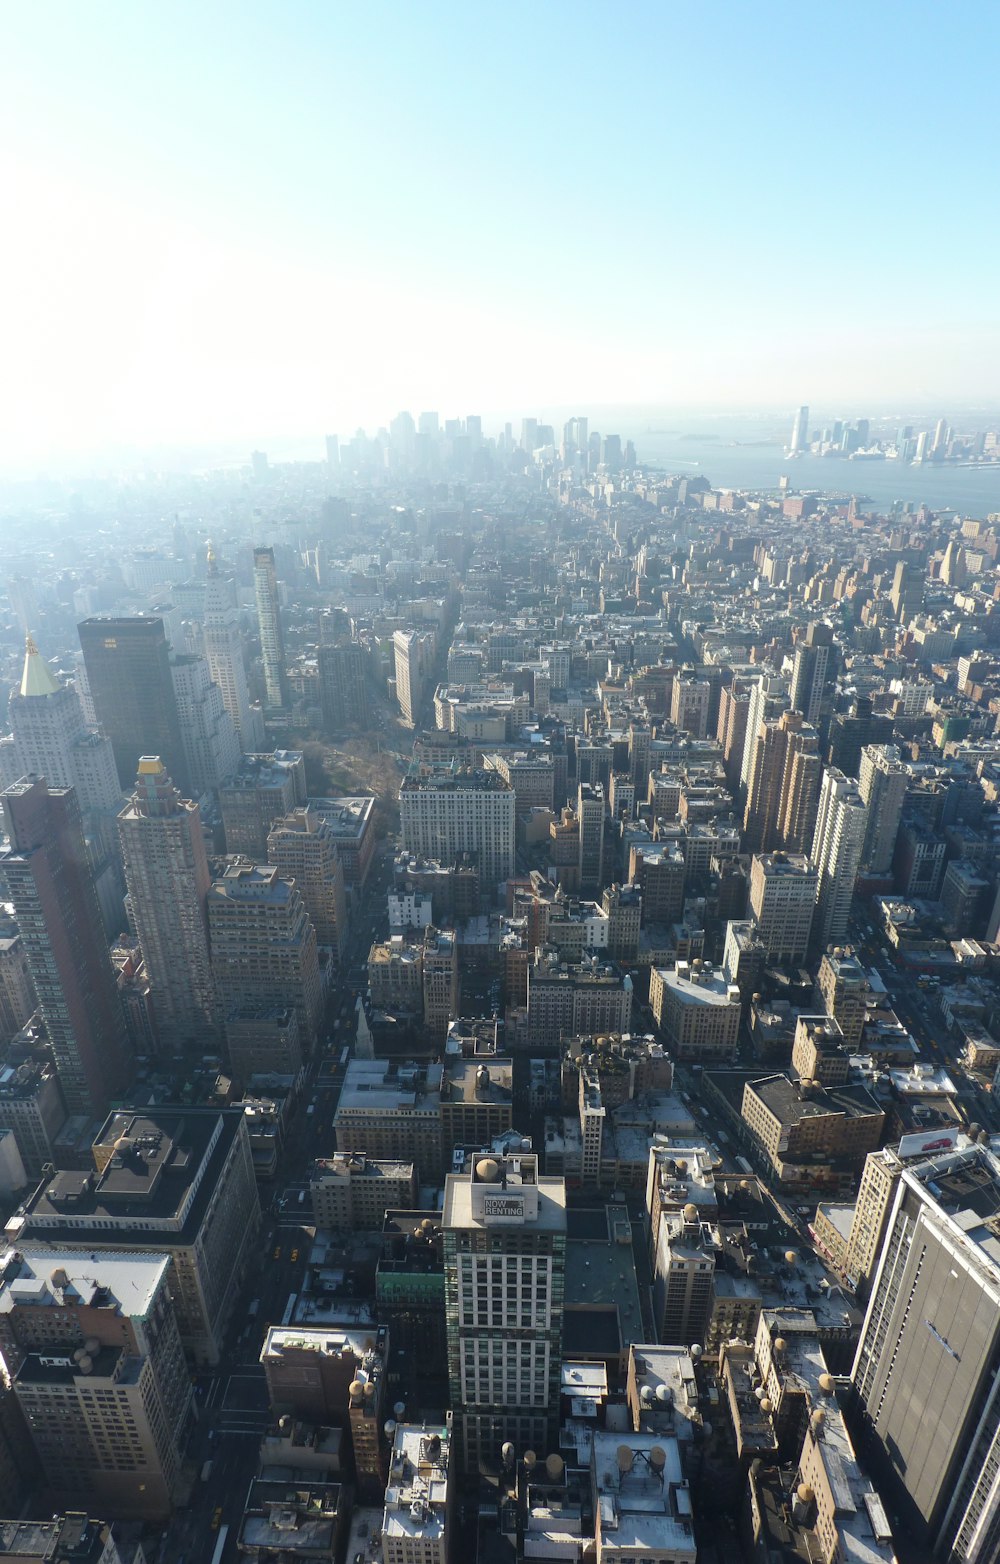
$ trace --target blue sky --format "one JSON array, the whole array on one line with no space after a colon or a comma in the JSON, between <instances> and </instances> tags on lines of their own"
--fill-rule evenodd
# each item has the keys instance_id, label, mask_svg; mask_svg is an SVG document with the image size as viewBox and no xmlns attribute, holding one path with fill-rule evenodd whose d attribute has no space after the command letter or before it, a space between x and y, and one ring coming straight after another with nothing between
<instances>
[{"instance_id":1,"label":"blue sky","mask_svg":"<svg viewBox=\"0 0 1000 1564\"><path fill-rule=\"evenodd\" d=\"M572 4L452 5L60 4L7 8L0 74L0 159L6 208L0 267L4 309L0 463L112 443L288 436L385 422L398 407L506 413L576 403L765 408L837 402L863 412L887 403L1000 404L994 72L1000 13L995 5Z\"/></svg>"}]
</instances>

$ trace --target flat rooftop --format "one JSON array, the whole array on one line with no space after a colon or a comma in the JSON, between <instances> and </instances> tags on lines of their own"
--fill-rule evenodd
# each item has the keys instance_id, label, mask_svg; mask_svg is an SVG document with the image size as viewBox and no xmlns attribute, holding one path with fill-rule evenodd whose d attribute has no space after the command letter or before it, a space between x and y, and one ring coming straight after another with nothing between
<instances>
[{"instance_id":1,"label":"flat rooftop","mask_svg":"<svg viewBox=\"0 0 1000 1564\"><path fill-rule=\"evenodd\" d=\"M140 1319L147 1315L172 1264L168 1254L125 1254L98 1249L84 1256L78 1251L57 1246L35 1245L28 1252L7 1250L0 1260L4 1279L0 1288L0 1313L11 1313L18 1305L54 1308L92 1306Z\"/></svg>"},{"instance_id":2,"label":"flat rooftop","mask_svg":"<svg viewBox=\"0 0 1000 1564\"><path fill-rule=\"evenodd\" d=\"M437 1116L443 1066L436 1064L427 1065L389 1060L360 1060L353 1058L348 1063L335 1117L351 1113L379 1114L404 1110L425 1112Z\"/></svg>"}]
</instances>

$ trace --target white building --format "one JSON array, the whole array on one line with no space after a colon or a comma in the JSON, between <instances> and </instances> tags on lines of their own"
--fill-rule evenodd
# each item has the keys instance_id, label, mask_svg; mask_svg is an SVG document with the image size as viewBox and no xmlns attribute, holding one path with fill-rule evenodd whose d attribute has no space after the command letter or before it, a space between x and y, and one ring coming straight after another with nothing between
<instances>
[{"instance_id":1,"label":"white building","mask_svg":"<svg viewBox=\"0 0 1000 1564\"><path fill-rule=\"evenodd\" d=\"M382 1543L384 1564L447 1564L453 1487L451 1417L450 1411L443 1426L430 1427L406 1423L387 1424L393 1442L382 1522Z\"/></svg>"},{"instance_id":2,"label":"white building","mask_svg":"<svg viewBox=\"0 0 1000 1564\"><path fill-rule=\"evenodd\" d=\"M464 852L477 855L484 893L513 875L515 835L515 794L497 773L476 771L463 774L404 779L400 791L400 833L406 850L449 866Z\"/></svg>"},{"instance_id":3,"label":"white building","mask_svg":"<svg viewBox=\"0 0 1000 1564\"><path fill-rule=\"evenodd\" d=\"M750 905L756 934L771 962L798 964L806 957L812 927L818 882L817 870L804 855L775 852L753 856L750 883Z\"/></svg>"},{"instance_id":4,"label":"white building","mask_svg":"<svg viewBox=\"0 0 1000 1564\"><path fill-rule=\"evenodd\" d=\"M861 859L867 821L867 809L856 784L835 767L824 772L811 856L819 873L817 905L813 923L813 942L820 951L846 935L856 879Z\"/></svg>"}]
</instances>

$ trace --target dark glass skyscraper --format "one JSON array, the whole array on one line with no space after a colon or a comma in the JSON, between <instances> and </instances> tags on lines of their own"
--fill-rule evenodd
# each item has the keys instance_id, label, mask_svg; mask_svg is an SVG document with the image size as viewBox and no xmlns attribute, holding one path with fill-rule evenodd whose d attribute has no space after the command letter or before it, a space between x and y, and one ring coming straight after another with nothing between
<instances>
[{"instance_id":1,"label":"dark glass skyscraper","mask_svg":"<svg viewBox=\"0 0 1000 1564\"><path fill-rule=\"evenodd\" d=\"M131 791L142 755L159 755L182 795L189 796L190 786L164 624L159 617L134 617L126 618L91 618L80 623L78 631L97 722L112 740L120 784L124 790Z\"/></svg>"},{"instance_id":2,"label":"dark glass skyscraper","mask_svg":"<svg viewBox=\"0 0 1000 1564\"><path fill-rule=\"evenodd\" d=\"M0 857L0 866L12 899L67 1106L70 1111L103 1115L112 1099L126 1087L129 1071L124 1021L86 849L75 789L49 789L43 779L29 776L10 786L0 797L10 846Z\"/></svg>"}]
</instances>

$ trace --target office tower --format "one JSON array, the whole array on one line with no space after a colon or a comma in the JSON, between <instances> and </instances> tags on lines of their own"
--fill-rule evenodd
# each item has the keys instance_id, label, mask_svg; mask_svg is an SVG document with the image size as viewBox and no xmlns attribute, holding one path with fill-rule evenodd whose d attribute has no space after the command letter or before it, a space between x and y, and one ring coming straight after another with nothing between
<instances>
[{"instance_id":1,"label":"office tower","mask_svg":"<svg viewBox=\"0 0 1000 1564\"><path fill-rule=\"evenodd\" d=\"M474 771L459 775L404 779L400 788L400 832L403 848L419 857L435 859L446 867L453 865L461 854L475 854L483 887L489 889L490 897L497 884L510 878L514 869L515 793L496 772Z\"/></svg>"},{"instance_id":2,"label":"office tower","mask_svg":"<svg viewBox=\"0 0 1000 1564\"><path fill-rule=\"evenodd\" d=\"M828 764L852 778L858 775L862 750L865 745L892 743L894 722L892 716L873 713L871 698L859 696L852 704L848 713L835 713L830 722Z\"/></svg>"},{"instance_id":3,"label":"office tower","mask_svg":"<svg viewBox=\"0 0 1000 1564\"><path fill-rule=\"evenodd\" d=\"M808 446L808 436L809 410L808 406L800 406L796 414L793 425L789 449L791 453L799 453L805 451Z\"/></svg>"},{"instance_id":4,"label":"office tower","mask_svg":"<svg viewBox=\"0 0 1000 1564\"><path fill-rule=\"evenodd\" d=\"M536 418L527 417L522 419L520 443L524 451L530 454L538 447L538 422Z\"/></svg>"},{"instance_id":5,"label":"office tower","mask_svg":"<svg viewBox=\"0 0 1000 1564\"><path fill-rule=\"evenodd\" d=\"M453 1505L452 1414L447 1412L443 1423L417 1425L413 1423L390 1424L392 1443L390 1459L390 1483L386 1489L381 1529L384 1564L447 1564L451 1544L450 1527Z\"/></svg>"},{"instance_id":6,"label":"office tower","mask_svg":"<svg viewBox=\"0 0 1000 1564\"><path fill-rule=\"evenodd\" d=\"M828 943L840 940L846 935L867 820L867 809L855 783L833 767L824 772L811 855L818 874L817 904L813 922L813 941L818 950L824 950Z\"/></svg>"},{"instance_id":7,"label":"office tower","mask_svg":"<svg viewBox=\"0 0 1000 1564\"><path fill-rule=\"evenodd\" d=\"M183 1346L193 1367L218 1363L229 1322L255 1252L260 1211L246 1119L242 1106L222 1110L174 1105L111 1113L93 1144L91 1169L50 1174L26 1203L18 1244L27 1253L54 1245L83 1252L83 1258L102 1246L139 1255L167 1255L173 1258L171 1289Z\"/></svg>"},{"instance_id":8,"label":"office tower","mask_svg":"<svg viewBox=\"0 0 1000 1564\"><path fill-rule=\"evenodd\" d=\"M345 639L333 645L321 644L318 650L318 669L320 685L320 700L324 725L331 736L347 728L362 728L368 723L367 655L363 646L357 641Z\"/></svg>"},{"instance_id":9,"label":"office tower","mask_svg":"<svg viewBox=\"0 0 1000 1564\"><path fill-rule=\"evenodd\" d=\"M391 457L393 465L400 468L407 469L412 465L415 446L416 424L411 414L407 411L401 411L390 421L389 430L391 445Z\"/></svg>"},{"instance_id":10,"label":"office tower","mask_svg":"<svg viewBox=\"0 0 1000 1564\"><path fill-rule=\"evenodd\" d=\"M166 1052L208 1048L219 1036L214 983L208 944L206 901L211 879L198 805L180 797L159 757L142 757L132 798L118 818L133 923L140 943L152 997L158 1035Z\"/></svg>"},{"instance_id":11,"label":"office tower","mask_svg":"<svg viewBox=\"0 0 1000 1564\"><path fill-rule=\"evenodd\" d=\"M861 869L866 874L880 876L890 874L902 809L910 777L896 746L872 744L862 749L858 790L868 810L866 829L861 858Z\"/></svg>"},{"instance_id":12,"label":"office tower","mask_svg":"<svg viewBox=\"0 0 1000 1564\"><path fill-rule=\"evenodd\" d=\"M60 685L28 634L21 683L11 694L8 707L12 737L0 742L3 759L3 771L9 782L31 775L44 776L50 788L75 788L82 816L114 817L121 803L121 794L111 741L88 728L77 691L70 685Z\"/></svg>"},{"instance_id":13,"label":"office tower","mask_svg":"<svg viewBox=\"0 0 1000 1564\"><path fill-rule=\"evenodd\" d=\"M683 916L686 873L686 860L682 847L668 844L658 844L651 847L632 846L630 856L629 879L639 885L641 896L641 915L643 925L658 925L679 922Z\"/></svg>"},{"instance_id":14,"label":"office tower","mask_svg":"<svg viewBox=\"0 0 1000 1564\"><path fill-rule=\"evenodd\" d=\"M90 693L98 725L111 738L121 790L131 790L141 755L159 755L183 794L190 795L190 779L181 732L164 622L158 617L129 618L93 618L83 621L78 628Z\"/></svg>"},{"instance_id":15,"label":"office tower","mask_svg":"<svg viewBox=\"0 0 1000 1564\"><path fill-rule=\"evenodd\" d=\"M284 709L290 705L286 670L278 585L273 548L268 547L254 549L254 586L267 702L270 707Z\"/></svg>"},{"instance_id":16,"label":"office tower","mask_svg":"<svg viewBox=\"0 0 1000 1564\"><path fill-rule=\"evenodd\" d=\"M1 918L0 923L0 1045L7 1043L25 1026L37 1009L37 1001L25 946L14 919Z\"/></svg>"},{"instance_id":17,"label":"office tower","mask_svg":"<svg viewBox=\"0 0 1000 1564\"><path fill-rule=\"evenodd\" d=\"M275 821L268 836L267 862L276 867L283 878L295 881L316 932L317 944L330 948L336 960L343 954L348 934L348 917L344 875L333 831L321 809L317 809L311 801Z\"/></svg>"},{"instance_id":18,"label":"office tower","mask_svg":"<svg viewBox=\"0 0 1000 1564\"><path fill-rule=\"evenodd\" d=\"M267 454L259 450L254 450L251 454L252 473L256 482L264 481L270 476L270 469Z\"/></svg>"},{"instance_id":19,"label":"office tower","mask_svg":"<svg viewBox=\"0 0 1000 1564\"><path fill-rule=\"evenodd\" d=\"M420 720L429 679L433 672L436 649L436 638L433 631L396 630L393 637L394 661L397 699L405 722L414 727Z\"/></svg>"},{"instance_id":20,"label":"office tower","mask_svg":"<svg viewBox=\"0 0 1000 1564\"><path fill-rule=\"evenodd\" d=\"M465 1171L446 1178L443 1218L446 1308L450 1402L456 1416L465 1470L472 1473L499 1464L500 1446L510 1439L518 1451L552 1449L558 1420L566 1248L566 1192L563 1178L539 1176L536 1155L521 1151L474 1159Z\"/></svg>"},{"instance_id":21,"label":"office tower","mask_svg":"<svg viewBox=\"0 0 1000 1564\"><path fill-rule=\"evenodd\" d=\"M205 591L203 618L204 649L210 678L218 688L243 750L254 750L264 735L256 733L258 714L251 707L243 653L243 638L240 628L233 582L220 577L213 547L208 545L208 575Z\"/></svg>"},{"instance_id":22,"label":"office tower","mask_svg":"<svg viewBox=\"0 0 1000 1564\"><path fill-rule=\"evenodd\" d=\"M792 709L801 713L806 722L815 725L819 720L824 693L832 675L833 645L833 631L830 625L818 621L809 625L805 642L796 648L789 694Z\"/></svg>"},{"instance_id":23,"label":"office tower","mask_svg":"<svg viewBox=\"0 0 1000 1564\"><path fill-rule=\"evenodd\" d=\"M577 816L579 824L579 865L581 890L596 891L601 889L603 882L603 862L605 815L605 796L603 786L599 783L591 785L582 782L578 785Z\"/></svg>"},{"instance_id":24,"label":"office tower","mask_svg":"<svg viewBox=\"0 0 1000 1564\"><path fill-rule=\"evenodd\" d=\"M616 434L605 436L601 444L601 462L609 472L616 473L622 470L622 445L620 436Z\"/></svg>"},{"instance_id":25,"label":"office tower","mask_svg":"<svg viewBox=\"0 0 1000 1564\"><path fill-rule=\"evenodd\" d=\"M171 657L171 672L176 700L181 737L192 796L199 797L218 787L220 783L234 773L240 761L240 743L231 715L226 708L220 688L211 679L206 658L186 655Z\"/></svg>"},{"instance_id":26,"label":"office tower","mask_svg":"<svg viewBox=\"0 0 1000 1564\"><path fill-rule=\"evenodd\" d=\"M363 1154L337 1152L332 1157L316 1159L310 1172L310 1194L313 1220L318 1227L337 1230L378 1231L382 1226L386 1211L391 1208L413 1209L418 1191L412 1162L393 1161L373 1158Z\"/></svg>"},{"instance_id":27,"label":"office tower","mask_svg":"<svg viewBox=\"0 0 1000 1564\"><path fill-rule=\"evenodd\" d=\"M976 1145L960 1151L944 1152L901 1170L878 1261L871 1296L852 1371L854 1390L863 1428L883 1454L895 1501L920 1553L967 1564L992 1564L1000 1554L1000 1426L996 1406L1000 1387L1000 1259L994 1234L1000 1221L1000 1162L988 1148Z\"/></svg>"},{"instance_id":28,"label":"office tower","mask_svg":"<svg viewBox=\"0 0 1000 1564\"><path fill-rule=\"evenodd\" d=\"M944 454L948 443L949 435L947 420L943 416L936 423L931 446L931 456L937 456Z\"/></svg>"},{"instance_id":29,"label":"office tower","mask_svg":"<svg viewBox=\"0 0 1000 1564\"><path fill-rule=\"evenodd\" d=\"M418 428L420 434L436 439L439 433L439 414L435 411L423 411L419 416Z\"/></svg>"},{"instance_id":30,"label":"office tower","mask_svg":"<svg viewBox=\"0 0 1000 1564\"><path fill-rule=\"evenodd\" d=\"M529 1044L533 1047L554 1046L573 1036L620 1034L629 1031L633 994L631 978L612 962L599 962L596 956L583 956L579 962L561 962L556 951L546 949L527 969L527 1023Z\"/></svg>"},{"instance_id":31,"label":"office tower","mask_svg":"<svg viewBox=\"0 0 1000 1564\"><path fill-rule=\"evenodd\" d=\"M711 687L708 680L685 674L674 679L671 692L670 718L674 725L695 737L702 740L707 734Z\"/></svg>"},{"instance_id":32,"label":"office tower","mask_svg":"<svg viewBox=\"0 0 1000 1564\"><path fill-rule=\"evenodd\" d=\"M890 596L894 614L898 622L905 625L920 612L923 602L924 575L920 567L900 560L895 568Z\"/></svg>"},{"instance_id":33,"label":"office tower","mask_svg":"<svg viewBox=\"0 0 1000 1564\"><path fill-rule=\"evenodd\" d=\"M225 1036L230 1068L239 1085L245 1087L254 1074L298 1077L303 1065L297 1016L293 1009L276 1005L249 1003L230 1011L225 1023Z\"/></svg>"},{"instance_id":34,"label":"office tower","mask_svg":"<svg viewBox=\"0 0 1000 1564\"><path fill-rule=\"evenodd\" d=\"M756 936L763 948L769 962L796 965L805 959L814 917L818 880L817 870L804 855L780 852L753 856L750 883L750 905Z\"/></svg>"},{"instance_id":35,"label":"office tower","mask_svg":"<svg viewBox=\"0 0 1000 1564\"><path fill-rule=\"evenodd\" d=\"M60 1508L98 1507L117 1517L164 1521L181 1495L181 1447L194 1391L185 1366L171 1295L173 1268L168 1254L126 1255L97 1246L85 1256L58 1245L26 1253L8 1250L0 1284L0 1349L41 1466L49 1503Z\"/></svg>"},{"instance_id":36,"label":"office tower","mask_svg":"<svg viewBox=\"0 0 1000 1564\"><path fill-rule=\"evenodd\" d=\"M964 547L954 538L949 541L941 567L941 579L945 585L956 587L963 587L968 581L969 574Z\"/></svg>"},{"instance_id":37,"label":"office tower","mask_svg":"<svg viewBox=\"0 0 1000 1564\"><path fill-rule=\"evenodd\" d=\"M0 860L20 927L39 1004L69 1111L98 1114L106 1110L109 1099L125 1088L129 1073L124 1022L83 836L79 809L74 789L49 789L42 778L26 778L4 791L2 800L9 845Z\"/></svg>"},{"instance_id":38,"label":"office tower","mask_svg":"<svg viewBox=\"0 0 1000 1564\"><path fill-rule=\"evenodd\" d=\"M315 1040L323 1004L316 935L299 889L270 865L231 864L209 888L207 900L210 947L220 1014L225 1018L248 1003L287 1006L295 1010L304 1046L309 1049Z\"/></svg>"},{"instance_id":39,"label":"office tower","mask_svg":"<svg viewBox=\"0 0 1000 1564\"><path fill-rule=\"evenodd\" d=\"M269 753L244 755L236 772L218 790L227 854L244 856L258 862L266 862L268 836L274 821L306 803L305 767L302 752L280 750Z\"/></svg>"}]
</instances>

